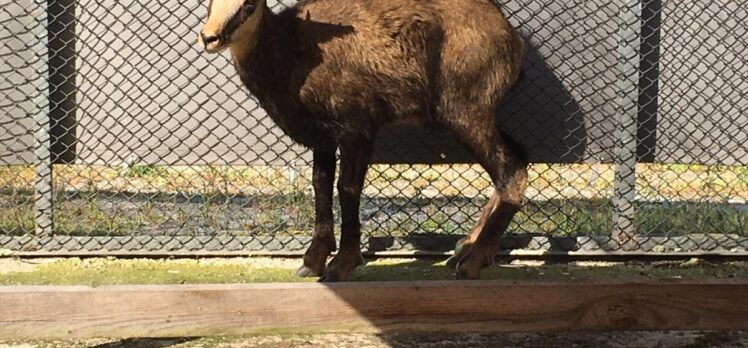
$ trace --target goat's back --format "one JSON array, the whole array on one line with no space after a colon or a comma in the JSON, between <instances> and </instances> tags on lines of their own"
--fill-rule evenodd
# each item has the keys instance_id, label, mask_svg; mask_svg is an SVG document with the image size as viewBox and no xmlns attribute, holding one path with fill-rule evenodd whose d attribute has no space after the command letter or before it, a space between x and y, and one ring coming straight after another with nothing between
<instances>
[{"instance_id":1,"label":"goat's back","mask_svg":"<svg viewBox=\"0 0 748 348\"><path fill-rule=\"evenodd\" d=\"M313 0L299 3L292 11L300 23L299 38L302 45L308 45L307 54L318 56L306 59L314 64L305 78L307 84L301 91L301 97L310 100L309 105L322 108L321 113L336 114L364 113L384 116L388 120L365 120L366 122L397 121L437 116L434 111L440 109L439 102L446 95L464 94L468 98L476 98L485 103L495 104L517 78L524 50L522 41L495 4L487 0ZM330 34L333 27L352 29L340 31L340 35Z\"/></svg>"}]
</instances>

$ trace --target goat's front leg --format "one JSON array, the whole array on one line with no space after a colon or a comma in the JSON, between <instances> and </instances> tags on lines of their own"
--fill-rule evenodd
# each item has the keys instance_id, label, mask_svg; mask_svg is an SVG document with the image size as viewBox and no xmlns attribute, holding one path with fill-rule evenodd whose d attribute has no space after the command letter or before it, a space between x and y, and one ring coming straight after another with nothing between
<instances>
[{"instance_id":1,"label":"goat's front leg","mask_svg":"<svg viewBox=\"0 0 748 348\"><path fill-rule=\"evenodd\" d=\"M357 139L341 142L340 147L341 152L340 175L337 186L340 200L342 225L341 229L340 250L327 266L325 272L319 281L343 281L347 279L351 271L364 262L361 252L360 243L360 229L359 210L361 193L372 150L372 142L366 139Z\"/></svg>"},{"instance_id":2,"label":"goat's front leg","mask_svg":"<svg viewBox=\"0 0 748 348\"><path fill-rule=\"evenodd\" d=\"M336 248L336 244L333 229L333 185L335 174L335 147L331 149L314 149L313 154L313 182L315 205L315 221L312 241L304 256L303 265L297 270L296 274L301 277L318 276L323 275L327 258Z\"/></svg>"}]
</instances>

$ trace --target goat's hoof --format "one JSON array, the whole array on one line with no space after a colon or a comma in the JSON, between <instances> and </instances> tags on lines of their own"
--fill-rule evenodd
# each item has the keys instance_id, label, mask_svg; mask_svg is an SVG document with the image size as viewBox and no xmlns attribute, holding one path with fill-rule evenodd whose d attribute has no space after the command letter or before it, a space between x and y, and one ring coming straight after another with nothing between
<instances>
[{"instance_id":1,"label":"goat's hoof","mask_svg":"<svg viewBox=\"0 0 748 348\"><path fill-rule=\"evenodd\" d=\"M460 280L479 279L481 271L484 268L493 265L495 261L495 252L484 252L477 250L472 250L460 256L460 258L456 260L455 268L456 274L456 278Z\"/></svg>"},{"instance_id":2,"label":"goat's hoof","mask_svg":"<svg viewBox=\"0 0 748 348\"><path fill-rule=\"evenodd\" d=\"M335 282L346 281L349 275L352 270L348 271L344 271L340 269L331 269L329 268L322 274L318 280L318 282Z\"/></svg>"},{"instance_id":3,"label":"goat's hoof","mask_svg":"<svg viewBox=\"0 0 748 348\"><path fill-rule=\"evenodd\" d=\"M341 279L339 274L332 272L326 272L321 276L319 277L318 282L336 282L343 281L346 279Z\"/></svg>"},{"instance_id":4,"label":"goat's hoof","mask_svg":"<svg viewBox=\"0 0 748 348\"><path fill-rule=\"evenodd\" d=\"M319 276L323 274L323 272L315 271L308 267L304 265L302 265L295 272L296 276L301 277L314 277Z\"/></svg>"},{"instance_id":5,"label":"goat's hoof","mask_svg":"<svg viewBox=\"0 0 748 348\"><path fill-rule=\"evenodd\" d=\"M446 260L446 267L451 269L455 269L459 263L459 258L457 254L455 254L451 256Z\"/></svg>"},{"instance_id":6,"label":"goat's hoof","mask_svg":"<svg viewBox=\"0 0 748 348\"><path fill-rule=\"evenodd\" d=\"M475 280L480 279L480 268L476 269L478 270L460 267L459 263L456 268L456 279L459 280Z\"/></svg>"},{"instance_id":7,"label":"goat's hoof","mask_svg":"<svg viewBox=\"0 0 748 348\"><path fill-rule=\"evenodd\" d=\"M353 270L360 266L365 264L365 261L360 253L356 255L351 254L339 254L334 257L327 266L323 275L319 278L318 282L331 282L346 281Z\"/></svg>"},{"instance_id":8,"label":"goat's hoof","mask_svg":"<svg viewBox=\"0 0 748 348\"><path fill-rule=\"evenodd\" d=\"M457 242L453 255L446 260L446 266L451 269L456 269L460 262L468 256L470 247L471 245L464 242L461 240Z\"/></svg>"}]
</instances>

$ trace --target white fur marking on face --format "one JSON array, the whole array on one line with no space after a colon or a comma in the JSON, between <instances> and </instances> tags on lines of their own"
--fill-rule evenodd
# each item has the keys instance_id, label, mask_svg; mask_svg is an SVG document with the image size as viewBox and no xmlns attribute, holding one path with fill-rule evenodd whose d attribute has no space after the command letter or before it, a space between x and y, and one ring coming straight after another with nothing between
<instances>
[{"instance_id":1,"label":"white fur marking on face","mask_svg":"<svg viewBox=\"0 0 748 348\"><path fill-rule=\"evenodd\" d=\"M240 9L243 4L243 0L213 0L212 5L210 10L211 14L207 24L209 24L212 30L221 31L227 23ZM219 34L217 32L210 34Z\"/></svg>"}]
</instances>

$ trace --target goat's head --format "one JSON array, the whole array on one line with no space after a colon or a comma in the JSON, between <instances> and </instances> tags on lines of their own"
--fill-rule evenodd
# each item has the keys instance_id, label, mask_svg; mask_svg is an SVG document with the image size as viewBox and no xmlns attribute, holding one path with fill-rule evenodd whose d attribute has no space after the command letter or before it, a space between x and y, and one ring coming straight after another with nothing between
<instances>
[{"instance_id":1,"label":"goat's head","mask_svg":"<svg viewBox=\"0 0 748 348\"><path fill-rule=\"evenodd\" d=\"M205 50L210 53L215 53L220 52L229 47L238 41L244 44L250 44L258 28L265 4L265 0L211 0L209 3L207 19L199 35L198 40Z\"/></svg>"}]
</instances>

